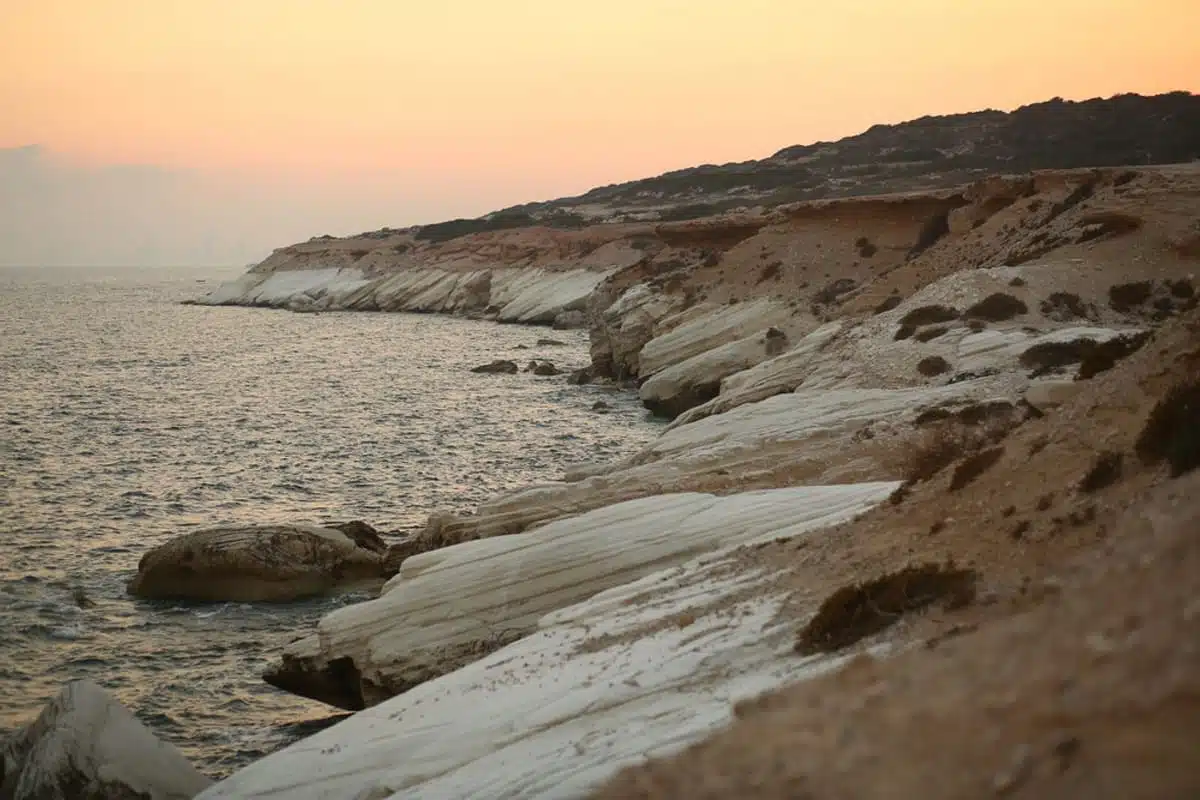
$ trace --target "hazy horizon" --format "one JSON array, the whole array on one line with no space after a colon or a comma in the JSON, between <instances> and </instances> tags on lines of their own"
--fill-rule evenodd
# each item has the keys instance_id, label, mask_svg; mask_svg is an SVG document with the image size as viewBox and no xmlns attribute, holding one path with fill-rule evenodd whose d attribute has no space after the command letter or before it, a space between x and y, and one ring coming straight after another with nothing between
<instances>
[{"instance_id":1,"label":"hazy horizon","mask_svg":"<svg viewBox=\"0 0 1200 800\"><path fill-rule=\"evenodd\" d=\"M878 123L895 123L927 115L1014 108L1058 96L1071 100L1200 89L1200 53L1190 36L1200 25L1200 5L1189 0L1062 0L1054 5L1024 0L986 7L949 0L869 0L832 8L765 0L740 3L633 0L570 4L533 0L502 4L465 0L433 7L368 0L176 0L170 4L145 0L10 0L0 11L0 28L10 35L0 56L0 126L0 265L239 265L262 259L271 249L322 234L338 235L473 216L519 203L555 198L688 166L762 158L786 146L854 135Z\"/></svg>"}]
</instances>

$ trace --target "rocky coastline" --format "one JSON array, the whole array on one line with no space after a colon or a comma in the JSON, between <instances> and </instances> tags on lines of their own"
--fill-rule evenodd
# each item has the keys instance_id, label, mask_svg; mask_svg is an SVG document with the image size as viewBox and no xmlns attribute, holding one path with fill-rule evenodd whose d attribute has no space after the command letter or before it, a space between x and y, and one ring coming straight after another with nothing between
<instances>
[{"instance_id":1,"label":"rocky coastline","mask_svg":"<svg viewBox=\"0 0 1200 800\"><path fill-rule=\"evenodd\" d=\"M203 561L218 573L236 562L242 599L276 600L365 578L385 580L376 599L336 610L284 648L264 678L278 688L358 713L199 792L196 797L692 797L883 796L892 775L915 796L1114 796L1143 785L1154 798L1200 788L1195 760L1168 742L1200 734L1192 707L1200 685L1196 592L1194 469L1200 465L1200 164L1036 170L921 190L745 207L695 219L503 228L432 237L418 227L294 244L195 302L293 310L439 313L590 331L591 364L560 380L613 382L638 392L646 408L672 420L658 439L624 462L573 465L560 480L492 499L470 515L436 514L394 554L358 528L240 530L163 548L144 559L133 585L178 584ZM14 776L54 772L15 747L0 762L0 798ZM992 745L966 734L996 708ZM1104 721L1136 714L1138 743ZM1004 698L988 668L1008 677ZM935 719L927 739L911 732Z\"/></svg>"}]
</instances>

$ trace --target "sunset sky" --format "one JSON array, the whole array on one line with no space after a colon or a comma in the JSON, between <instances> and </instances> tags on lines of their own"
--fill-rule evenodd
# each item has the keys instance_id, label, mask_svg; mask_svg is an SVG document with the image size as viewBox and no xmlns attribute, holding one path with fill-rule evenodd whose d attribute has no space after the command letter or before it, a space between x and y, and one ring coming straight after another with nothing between
<instances>
[{"instance_id":1,"label":"sunset sky","mask_svg":"<svg viewBox=\"0 0 1200 800\"><path fill-rule=\"evenodd\" d=\"M680 167L762 157L786 145L849 135L881 122L989 107L1007 109L1059 95L1067 99L1200 88L1200 0L845 0L823 4L796 0L459 0L4 0L0 4L0 149L39 144L38 151L0 151L0 209L35 224L81 180L95 197L145 197L148 184L174 187L172 213L194 216L186 236L238 236L221 258L254 257L292 239L473 215L514 203L548 198ZM180 221L150 202L147 213L171 235ZM57 260L87 262L87 232ZM15 258L0 240L0 263L52 256L34 247ZM218 254L176 249L161 258L218 258ZM0 235L21 235L0 219Z\"/></svg>"}]
</instances>

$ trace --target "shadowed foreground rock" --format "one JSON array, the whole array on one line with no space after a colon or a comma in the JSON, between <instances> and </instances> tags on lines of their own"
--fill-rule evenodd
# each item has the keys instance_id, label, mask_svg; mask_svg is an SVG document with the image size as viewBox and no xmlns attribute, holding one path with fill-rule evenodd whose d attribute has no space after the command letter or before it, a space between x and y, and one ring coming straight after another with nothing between
<instances>
[{"instance_id":1,"label":"shadowed foreground rock","mask_svg":"<svg viewBox=\"0 0 1200 800\"><path fill-rule=\"evenodd\" d=\"M129 712L103 690L89 681L72 681L45 708L39 717L0 746L0 800L189 800L211 784L170 744L160 741Z\"/></svg>"},{"instance_id":2,"label":"shadowed foreground rock","mask_svg":"<svg viewBox=\"0 0 1200 800\"><path fill-rule=\"evenodd\" d=\"M347 523L350 532L310 526L254 526L221 528L189 533L171 540L147 553L139 563L138 572L128 586L129 593L143 598L178 599L208 602L285 602L383 578L386 547L372 529L360 523Z\"/></svg>"}]
</instances>

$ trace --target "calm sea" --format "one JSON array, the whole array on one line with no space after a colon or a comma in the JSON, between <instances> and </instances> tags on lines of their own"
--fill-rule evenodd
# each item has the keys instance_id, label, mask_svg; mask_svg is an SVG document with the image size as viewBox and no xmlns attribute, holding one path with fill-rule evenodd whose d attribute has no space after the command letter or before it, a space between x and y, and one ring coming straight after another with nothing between
<instances>
[{"instance_id":1,"label":"calm sea","mask_svg":"<svg viewBox=\"0 0 1200 800\"><path fill-rule=\"evenodd\" d=\"M469 367L496 358L547 358L564 367L587 364L586 334L420 315L348 313L296 314L276 310L180 306L241 269L0 269L0 731L26 723L68 678L89 677L112 691L160 735L176 744L206 773L220 776L305 734L333 711L269 688L258 677L277 649L337 605L366 598L350 596L279 606L153 604L128 597L123 590L144 551L178 533L223 523L364 521L389 530L417 527L434 510L467 511L499 492L558 478L565 463L617 458L632 452L658 432L633 396L597 387L572 387L559 378L470 374ZM609 414L591 410L598 398L613 406ZM545 336L567 342L564 346L536 345Z\"/></svg>"}]
</instances>

